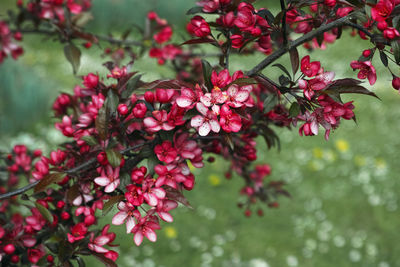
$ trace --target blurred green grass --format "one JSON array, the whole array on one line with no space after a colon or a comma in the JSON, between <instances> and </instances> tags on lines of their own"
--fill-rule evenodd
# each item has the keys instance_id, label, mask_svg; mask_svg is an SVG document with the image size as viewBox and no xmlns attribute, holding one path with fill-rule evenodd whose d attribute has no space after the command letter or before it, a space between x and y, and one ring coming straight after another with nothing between
<instances>
[{"instance_id":1,"label":"blurred green grass","mask_svg":"<svg viewBox=\"0 0 400 267\"><path fill-rule=\"evenodd\" d=\"M358 125L351 121L343 121L341 127L331 135L331 139L326 143L322 135L314 137L299 137L297 131L278 130L282 141L282 151L268 150L260 144L257 162L266 162L272 165L271 180L285 180L293 199L282 199L279 209L265 209L264 216L259 218L255 215L247 219L236 205L242 181L238 176L229 181L224 178L223 170L229 168L222 158L200 170L196 170L196 186L194 190L185 194L195 210L182 207L173 212L175 222L171 224L162 223L163 230L158 231L158 240L154 245L146 240L141 247L135 247L131 235L125 235L123 226L112 228L119 233L116 243L121 244L118 262L120 266L277 266L377 266L381 267L400 266L400 254L398 224L400 217L398 210L399 174L398 154L400 143L398 136L400 124L399 94L390 88L390 76L378 68L379 78L375 88L382 101L366 96L348 96L355 101ZM60 137L51 130L51 115L48 111L56 95L62 91L71 91L74 85L80 83L80 77L73 77L71 69L63 57L62 46L33 36L26 36L25 55L17 62L7 60L0 68L0 106L2 137L0 145L8 147L18 141L28 141L33 146L48 146L59 141ZM367 42L356 42L345 33L343 39L334 45L328 45L327 51L317 51L311 55L311 60L320 60L325 68L336 72L337 78L357 76L349 67L350 60L357 58L361 50L368 47ZM79 76L89 72L105 73L105 69L100 67L99 50L84 51ZM134 67L147 74L148 79L171 75L166 68L158 65L151 58L136 63ZM234 56L231 62L232 69L248 69L264 57L260 54L241 58ZM268 67L263 73L277 78L278 72L272 67ZM102 219L100 223L111 223L112 212ZM89 267L98 264L95 259L87 259ZM96 1L93 6L95 10L105 3ZM108 30L115 25L99 26ZM282 57L281 62L287 65L287 57ZM116 10L121 1L113 1ZM17 122L12 131L11 126L12 121ZM20 107L31 107L28 111Z\"/></svg>"}]
</instances>

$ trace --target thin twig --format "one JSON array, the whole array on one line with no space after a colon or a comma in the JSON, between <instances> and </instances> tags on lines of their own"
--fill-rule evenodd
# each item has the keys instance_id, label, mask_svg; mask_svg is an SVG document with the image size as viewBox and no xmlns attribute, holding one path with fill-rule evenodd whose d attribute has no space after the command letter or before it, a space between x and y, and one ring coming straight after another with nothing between
<instances>
[{"instance_id":1,"label":"thin twig","mask_svg":"<svg viewBox=\"0 0 400 267\"><path fill-rule=\"evenodd\" d=\"M0 195L0 200L1 200L15 196L23 193L35 187L39 182L40 181L36 181L26 186L11 192L5 193ZM63 171L67 174L75 174L84 169L90 166L96 162L98 158L93 158L71 169ZM131 150L136 149L142 147L151 143L152 142L146 142L135 146L129 147L120 151L121 154L125 154Z\"/></svg>"},{"instance_id":2,"label":"thin twig","mask_svg":"<svg viewBox=\"0 0 400 267\"><path fill-rule=\"evenodd\" d=\"M290 50L299 46L311 40L320 34L341 26L346 25L349 21L351 17L350 16L346 16L341 18L330 23L324 25L306 34L290 43L286 46L281 48L273 53L263 60L249 71L247 73L248 76L253 76L268 66ZM353 25L348 25L351 26Z\"/></svg>"},{"instance_id":3,"label":"thin twig","mask_svg":"<svg viewBox=\"0 0 400 267\"><path fill-rule=\"evenodd\" d=\"M32 183L27 185L26 186L11 192L5 193L0 195L0 200L3 200L14 196L17 195L21 194L35 187L39 182L40 181L36 181Z\"/></svg>"}]
</instances>

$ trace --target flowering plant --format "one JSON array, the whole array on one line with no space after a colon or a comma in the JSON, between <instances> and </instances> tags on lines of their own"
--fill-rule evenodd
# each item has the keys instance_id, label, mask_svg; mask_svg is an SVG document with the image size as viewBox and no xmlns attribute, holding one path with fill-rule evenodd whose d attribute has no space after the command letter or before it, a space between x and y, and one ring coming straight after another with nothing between
<instances>
[{"instance_id":1,"label":"flowering plant","mask_svg":"<svg viewBox=\"0 0 400 267\"><path fill-rule=\"evenodd\" d=\"M0 62L9 55L16 59L24 52L15 41L21 41L23 34L42 34L56 37L64 45L64 53L75 74L79 70L81 51L77 44L81 43L88 49L101 42L110 44L103 53L111 59L103 65L109 70L106 78L92 72L82 77L82 84L75 87L72 93L63 93L54 101L53 110L58 120L54 127L70 140L46 156L39 150L29 151L25 145L18 145L9 153L1 154L0 171L6 173L7 180L0 180L0 262L2 266L23 265L71 266L73 260L84 266L81 255L93 255L109 266L114 266L119 254L114 250L116 234L109 231L110 224L123 225L137 247L146 239L155 243L162 222L173 223L173 211L179 203L191 207L183 194L196 186L193 168L203 168L205 156L208 162L214 162L214 155L221 156L232 165L225 177L231 178L233 172L243 178L244 186L239 192L248 199L239 205L249 217L254 208L262 215L262 205L278 207L278 196L290 196L281 181L268 181L272 168L267 164L254 166L260 135L269 147L279 146L279 136L274 130L279 127L290 130L299 124L299 135L316 136L322 126L327 140L332 131L339 127L341 120L355 120L353 101L343 103L340 95L352 93L378 97L363 86L360 80L367 79L371 86L377 81L377 73L370 60L378 53L383 64L393 76L392 85L398 91L400 87L400 79L390 67L400 63L399 28L399 1L390 0L368 1L304 0L280 1L281 10L275 15L266 7L255 9L253 1L203 0L187 12L192 17L185 28L191 37L181 43L172 43L173 26L153 12L147 14L145 29L131 41L127 35L120 39L87 32L84 27L90 15L91 0L32 0L25 3L17 1L19 15L0 22ZM307 55L300 56L296 48L303 46L311 51L335 42L348 29L355 36L370 42L371 48L360 52L360 57L349 62L349 67L359 70L357 78L335 78L335 73L324 69L322 63ZM134 60L147 55L157 59L157 64L169 66L176 74L174 78L146 81L134 67ZM240 55L258 53L263 59L250 70L231 70L229 63L232 54ZM198 48L206 45L214 48L220 64L212 66ZM114 206L118 208L108 225L99 225L98 217L111 211ZM261 71L273 64L282 73L277 81ZM286 53L290 56L291 71L275 61ZM29 215L22 215L16 207L30 207ZM23 188L24 176L28 184ZM134 52L137 46L141 52Z\"/></svg>"}]
</instances>

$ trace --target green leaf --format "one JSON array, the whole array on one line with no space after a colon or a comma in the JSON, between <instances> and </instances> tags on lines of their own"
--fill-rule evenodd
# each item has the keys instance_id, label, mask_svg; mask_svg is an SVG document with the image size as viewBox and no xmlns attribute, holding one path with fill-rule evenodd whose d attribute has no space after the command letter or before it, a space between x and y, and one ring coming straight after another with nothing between
<instances>
[{"instance_id":1,"label":"green leaf","mask_svg":"<svg viewBox=\"0 0 400 267\"><path fill-rule=\"evenodd\" d=\"M101 139L104 140L107 138L108 130L108 114L106 109L106 105L103 105L100 109L96 118L95 125L97 131Z\"/></svg>"},{"instance_id":2,"label":"green leaf","mask_svg":"<svg viewBox=\"0 0 400 267\"><path fill-rule=\"evenodd\" d=\"M393 41L391 44L392 48L396 63L399 64L400 64L400 43L399 45L398 41Z\"/></svg>"},{"instance_id":3,"label":"green leaf","mask_svg":"<svg viewBox=\"0 0 400 267\"><path fill-rule=\"evenodd\" d=\"M125 90L121 93L121 97L124 98L122 99L129 98L135 89L137 89L137 86L138 82L142 76L143 75L136 75L130 80L129 81L127 85Z\"/></svg>"},{"instance_id":4,"label":"green leaf","mask_svg":"<svg viewBox=\"0 0 400 267\"><path fill-rule=\"evenodd\" d=\"M115 90L110 89L107 94L107 97L105 103L107 110L108 114L113 114L117 109L119 101L119 96L113 91Z\"/></svg>"},{"instance_id":5,"label":"green leaf","mask_svg":"<svg viewBox=\"0 0 400 267\"><path fill-rule=\"evenodd\" d=\"M64 53L66 58L70 63L72 67L74 75L75 74L76 74L80 66L80 61L81 53L80 49L71 43L64 47Z\"/></svg>"},{"instance_id":6,"label":"green leaf","mask_svg":"<svg viewBox=\"0 0 400 267\"><path fill-rule=\"evenodd\" d=\"M154 168L159 162L157 158L156 158L154 154L148 158L147 161L147 167L148 171L151 176L154 175L155 170L154 169Z\"/></svg>"},{"instance_id":7,"label":"green leaf","mask_svg":"<svg viewBox=\"0 0 400 267\"><path fill-rule=\"evenodd\" d=\"M382 63L386 68L388 65L388 59L386 54L382 51L380 51L380 58Z\"/></svg>"},{"instance_id":8,"label":"green leaf","mask_svg":"<svg viewBox=\"0 0 400 267\"><path fill-rule=\"evenodd\" d=\"M280 69L291 79L291 76L287 69L282 64L276 63L277 64L273 64L272 66L277 67Z\"/></svg>"},{"instance_id":9,"label":"green leaf","mask_svg":"<svg viewBox=\"0 0 400 267\"><path fill-rule=\"evenodd\" d=\"M117 196L112 196L104 205L103 207L102 214L104 216L109 212L116 203L118 203L124 199L124 195L115 195Z\"/></svg>"},{"instance_id":10,"label":"green leaf","mask_svg":"<svg viewBox=\"0 0 400 267\"><path fill-rule=\"evenodd\" d=\"M289 110L289 116L290 118L297 117L299 115L300 111L300 104L299 106L298 102L293 102L290 107Z\"/></svg>"},{"instance_id":11,"label":"green leaf","mask_svg":"<svg viewBox=\"0 0 400 267\"><path fill-rule=\"evenodd\" d=\"M98 142L95 137L94 137L90 135L85 135L86 136L82 136L80 139L84 141L90 146L94 146L98 144Z\"/></svg>"},{"instance_id":12,"label":"green leaf","mask_svg":"<svg viewBox=\"0 0 400 267\"><path fill-rule=\"evenodd\" d=\"M57 183L63 180L66 174L58 172L54 172L54 173L49 174L42 178L39 182L34 188L34 193L37 193L42 191L48 187L50 185L54 183Z\"/></svg>"},{"instance_id":13,"label":"green leaf","mask_svg":"<svg viewBox=\"0 0 400 267\"><path fill-rule=\"evenodd\" d=\"M213 88L211 80L212 68L211 64L206 60L204 59L201 60L202 64L203 76L204 82L207 88L211 90Z\"/></svg>"},{"instance_id":14,"label":"green leaf","mask_svg":"<svg viewBox=\"0 0 400 267\"><path fill-rule=\"evenodd\" d=\"M45 207L37 202L35 202L35 205L36 207L42 215L48 222L53 223L53 217L50 211Z\"/></svg>"},{"instance_id":15,"label":"green leaf","mask_svg":"<svg viewBox=\"0 0 400 267\"><path fill-rule=\"evenodd\" d=\"M269 94L264 101L263 105L264 109L263 108L264 113L266 113L273 109L277 104L278 102L278 98L276 94Z\"/></svg>"},{"instance_id":16,"label":"green leaf","mask_svg":"<svg viewBox=\"0 0 400 267\"><path fill-rule=\"evenodd\" d=\"M110 164L114 167L119 167L122 159L122 154L120 152L113 149L107 149L106 152L107 158Z\"/></svg>"},{"instance_id":17,"label":"green leaf","mask_svg":"<svg viewBox=\"0 0 400 267\"><path fill-rule=\"evenodd\" d=\"M193 7L189 9L186 13L186 15L191 15L199 13L202 13L203 9L203 7L199 6L195 6L197 7Z\"/></svg>"}]
</instances>

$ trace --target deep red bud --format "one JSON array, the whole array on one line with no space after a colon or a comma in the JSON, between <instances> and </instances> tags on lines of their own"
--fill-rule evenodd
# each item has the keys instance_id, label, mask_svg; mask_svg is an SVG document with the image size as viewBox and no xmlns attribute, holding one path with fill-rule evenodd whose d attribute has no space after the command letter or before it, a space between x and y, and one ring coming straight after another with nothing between
<instances>
[{"instance_id":1,"label":"deep red bud","mask_svg":"<svg viewBox=\"0 0 400 267\"><path fill-rule=\"evenodd\" d=\"M257 215L261 217L262 215L263 217L264 213L262 209L258 209L257 211Z\"/></svg>"},{"instance_id":2,"label":"deep red bud","mask_svg":"<svg viewBox=\"0 0 400 267\"><path fill-rule=\"evenodd\" d=\"M380 21L382 22L378 22L377 27L380 31L384 31L388 26L387 22L385 21Z\"/></svg>"},{"instance_id":3,"label":"deep red bud","mask_svg":"<svg viewBox=\"0 0 400 267\"><path fill-rule=\"evenodd\" d=\"M86 226L88 226L92 225L96 222L96 218L92 215L88 215L90 216L85 217L84 222Z\"/></svg>"},{"instance_id":4,"label":"deep red bud","mask_svg":"<svg viewBox=\"0 0 400 267\"><path fill-rule=\"evenodd\" d=\"M119 104L117 109L119 114L123 116L127 114L128 114L128 108L126 104Z\"/></svg>"},{"instance_id":5,"label":"deep red bud","mask_svg":"<svg viewBox=\"0 0 400 267\"><path fill-rule=\"evenodd\" d=\"M92 44L91 42L86 42L84 45L84 47L88 49L91 48Z\"/></svg>"},{"instance_id":6,"label":"deep red bud","mask_svg":"<svg viewBox=\"0 0 400 267\"><path fill-rule=\"evenodd\" d=\"M244 213L244 214L246 217L250 217L252 213L251 210L247 209L246 209Z\"/></svg>"},{"instance_id":7,"label":"deep red bud","mask_svg":"<svg viewBox=\"0 0 400 267\"><path fill-rule=\"evenodd\" d=\"M371 54L371 50L369 49L367 49L363 51L362 55L365 57L369 57Z\"/></svg>"},{"instance_id":8,"label":"deep red bud","mask_svg":"<svg viewBox=\"0 0 400 267\"><path fill-rule=\"evenodd\" d=\"M46 258L49 263L53 263L54 261L54 257L52 255L48 255L47 258Z\"/></svg>"},{"instance_id":9,"label":"deep red bud","mask_svg":"<svg viewBox=\"0 0 400 267\"><path fill-rule=\"evenodd\" d=\"M58 201L56 205L57 209L61 209L65 206L65 202L60 200L61 201Z\"/></svg>"},{"instance_id":10,"label":"deep red bud","mask_svg":"<svg viewBox=\"0 0 400 267\"><path fill-rule=\"evenodd\" d=\"M18 263L19 261L20 260L18 255L14 255L11 257L11 261L14 263Z\"/></svg>"},{"instance_id":11,"label":"deep red bud","mask_svg":"<svg viewBox=\"0 0 400 267\"><path fill-rule=\"evenodd\" d=\"M20 41L22 40L22 36L21 32L17 32L13 34L15 35L13 36L15 40Z\"/></svg>"},{"instance_id":12,"label":"deep red bud","mask_svg":"<svg viewBox=\"0 0 400 267\"><path fill-rule=\"evenodd\" d=\"M399 90L400 88L400 77L395 76L393 75L392 85L394 89Z\"/></svg>"},{"instance_id":13,"label":"deep red bud","mask_svg":"<svg viewBox=\"0 0 400 267\"><path fill-rule=\"evenodd\" d=\"M13 254L15 251L15 246L12 244L8 244L4 246L3 249L4 252L9 255Z\"/></svg>"},{"instance_id":14,"label":"deep red bud","mask_svg":"<svg viewBox=\"0 0 400 267\"><path fill-rule=\"evenodd\" d=\"M105 152L100 152L97 156L97 160L100 164L104 166L107 165L108 165L108 160Z\"/></svg>"},{"instance_id":15,"label":"deep red bud","mask_svg":"<svg viewBox=\"0 0 400 267\"><path fill-rule=\"evenodd\" d=\"M67 212L65 211L61 213L61 218L64 220L68 220L70 218L70 214Z\"/></svg>"},{"instance_id":16,"label":"deep red bud","mask_svg":"<svg viewBox=\"0 0 400 267\"><path fill-rule=\"evenodd\" d=\"M154 101L154 93L150 91L146 91L148 92L145 92L144 96L145 100L149 103L153 103Z\"/></svg>"}]
</instances>

